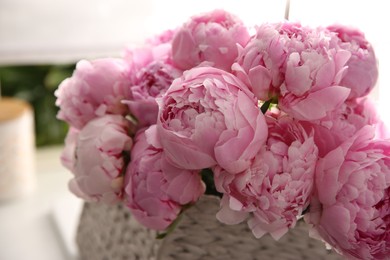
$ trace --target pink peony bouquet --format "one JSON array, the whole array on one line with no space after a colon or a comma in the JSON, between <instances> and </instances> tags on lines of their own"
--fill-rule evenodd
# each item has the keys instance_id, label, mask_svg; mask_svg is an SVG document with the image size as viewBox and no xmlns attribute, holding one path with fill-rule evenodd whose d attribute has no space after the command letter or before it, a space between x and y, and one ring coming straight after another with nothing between
<instances>
[{"instance_id":1,"label":"pink peony bouquet","mask_svg":"<svg viewBox=\"0 0 390 260\"><path fill-rule=\"evenodd\" d=\"M245 221L257 239L268 233L277 241L302 218L311 226L310 235L326 243L348 259L390 259L390 140L386 139L388 133L368 95L375 85L378 77L377 61L372 46L360 31L341 25L318 28L305 27L298 23L285 22L260 24L253 35L237 17L222 10L216 10L192 18L180 27L166 32L146 41L144 46L125 50L121 58L110 58L78 62L72 77L62 82L56 93L59 119L67 122L70 126L61 161L75 175L69 184L70 191L87 201L110 204L123 203L140 223L151 229L164 231L171 227L181 213L196 202L204 193L221 197L220 209L215 218L224 223L234 225Z\"/></svg>"}]
</instances>

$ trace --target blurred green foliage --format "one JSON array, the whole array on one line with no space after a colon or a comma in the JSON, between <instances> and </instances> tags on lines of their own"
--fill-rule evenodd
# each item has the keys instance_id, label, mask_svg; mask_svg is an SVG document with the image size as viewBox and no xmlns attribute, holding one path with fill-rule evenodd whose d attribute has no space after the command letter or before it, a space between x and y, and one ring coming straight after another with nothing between
<instances>
[{"instance_id":1,"label":"blurred green foliage","mask_svg":"<svg viewBox=\"0 0 390 260\"><path fill-rule=\"evenodd\" d=\"M71 65L45 65L23 66L14 66L0 67L0 72L1 92L2 96L14 97L22 99L30 103L34 107L36 142L36 146L41 146L55 144L63 144L68 127L65 123L55 118L59 108L54 105L56 100L54 93L61 81L72 75L75 65Z\"/></svg>"}]
</instances>

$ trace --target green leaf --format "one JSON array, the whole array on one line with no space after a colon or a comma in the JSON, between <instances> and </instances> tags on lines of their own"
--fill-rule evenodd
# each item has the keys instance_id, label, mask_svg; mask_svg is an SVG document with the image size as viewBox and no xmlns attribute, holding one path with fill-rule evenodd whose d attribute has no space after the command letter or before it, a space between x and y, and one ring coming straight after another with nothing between
<instances>
[{"instance_id":1,"label":"green leaf","mask_svg":"<svg viewBox=\"0 0 390 260\"><path fill-rule=\"evenodd\" d=\"M265 101L261 107L260 109L264 115L266 112L267 112L272 102L272 99L268 99L270 100Z\"/></svg>"},{"instance_id":2,"label":"green leaf","mask_svg":"<svg viewBox=\"0 0 390 260\"><path fill-rule=\"evenodd\" d=\"M206 190L205 194L217 196L221 198L222 197L222 193L218 192L216 189L214 181L214 175L212 170L208 168L207 169L203 169L201 172L201 176L203 181L206 185Z\"/></svg>"},{"instance_id":3,"label":"green leaf","mask_svg":"<svg viewBox=\"0 0 390 260\"><path fill-rule=\"evenodd\" d=\"M277 97L272 97L266 101L261 105L260 109L264 115L268 110L269 108L275 106L273 105L277 105L278 101Z\"/></svg>"}]
</instances>

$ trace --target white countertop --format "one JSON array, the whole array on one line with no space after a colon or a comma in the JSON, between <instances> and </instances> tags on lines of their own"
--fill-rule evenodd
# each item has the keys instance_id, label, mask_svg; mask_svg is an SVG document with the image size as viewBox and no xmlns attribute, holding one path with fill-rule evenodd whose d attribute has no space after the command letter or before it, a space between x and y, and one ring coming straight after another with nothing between
<instances>
[{"instance_id":1,"label":"white countertop","mask_svg":"<svg viewBox=\"0 0 390 260\"><path fill-rule=\"evenodd\" d=\"M62 147L49 147L36 150L36 176L37 184L35 190L27 196L8 201L0 201L0 259L5 260L72 260L76 259L77 252L74 242L74 237L82 202L70 193L67 186L68 180L73 176L59 163L59 157Z\"/></svg>"}]
</instances>

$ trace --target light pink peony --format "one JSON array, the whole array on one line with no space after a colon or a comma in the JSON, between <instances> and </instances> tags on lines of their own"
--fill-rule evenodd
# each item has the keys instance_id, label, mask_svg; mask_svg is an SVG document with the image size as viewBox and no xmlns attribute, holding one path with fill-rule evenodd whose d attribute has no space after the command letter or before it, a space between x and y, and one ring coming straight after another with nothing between
<instances>
[{"instance_id":1,"label":"light pink peony","mask_svg":"<svg viewBox=\"0 0 390 260\"><path fill-rule=\"evenodd\" d=\"M205 61L211 62L214 67L230 71L230 68L237 56L237 44L245 46L250 37L247 29L239 19L231 14L221 10L214 10L214 11L197 16L192 17L190 21L182 26L175 35L172 44L172 48L173 60L178 67L184 70L194 67Z\"/></svg>"},{"instance_id":2,"label":"light pink peony","mask_svg":"<svg viewBox=\"0 0 390 260\"><path fill-rule=\"evenodd\" d=\"M97 117L107 114L126 114L128 110L126 105L122 104L121 101L129 98L129 90L128 65L121 59L112 59L108 58L91 61L82 60L78 62L72 77L65 79L60 85L55 94L57 98L56 105L60 107L57 117L65 121L75 128L80 129L91 120Z\"/></svg>"},{"instance_id":3,"label":"light pink peony","mask_svg":"<svg viewBox=\"0 0 390 260\"><path fill-rule=\"evenodd\" d=\"M123 53L123 58L127 63L129 67L130 73L130 77L132 83L135 79L136 73L146 66L156 61L164 62L173 65L171 43L169 42L164 43L148 44L144 46L136 48L126 48Z\"/></svg>"},{"instance_id":4,"label":"light pink peony","mask_svg":"<svg viewBox=\"0 0 390 260\"><path fill-rule=\"evenodd\" d=\"M132 97L122 103L128 105L130 113L135 118L138 123L137 127L140 129L156 123L158 112L158 106L156 99L164 94L174 79L182 75L182 71L174 66L172 60L170 38L173 33L168 32L154 39L147 45L141 48L130 49L126 49L124 56L130 68L131 87L128 89Z\"/></svg>"},{"instance_id":5,"label":"light pink peony","mask_svg":"<svg viewBox=\"0 0 390 260\"><path fill-rule=\"evenodd\" d=\"M327 116L319 120L308 122L300 122L306 129L314 129L314 136L315 142L319 149L320 158L322 157L332 150L338 147L343 142L355 135L357 131L367 125L373 125L377 131L376 138L383 138L388 137L386 127L379 116L373 101L366 97L358 99L348 100L337 109L328 114Z\"/></svg>"},{"instance_id":6,"label":"light pink peony","mask_svg":"<svg viewBox=\"0 0 390 260\"><path fill-rule=\"evenodd\" d=\"M352 54L348 51L333 47L331 33L321 29L312 29L296 23L264 24L258 27L256 35L251 39L245 48L240 49L237 61L232 67L236 75L251 87L253 92L259 99L264 101L273 98L278 100L280 108L291 116L300 120L314 120L322 118L329 112L340 106L348 97L350 90L339 84L347 69L346 64Z\"/></svg>"},{"instance_id":7,"label":"light pink peony","mask_svg":"<svg viewBox=\"0 0 390 260\"><path fill-rule=\"evenodd\" d=\"M390 253L390 141L373 140L375 130L370 126L365 126L352 137L330 152L318 162L315 178L316 194L310 206L310 214L305 216L307 221L314 226L313 234L320 237L338 251L349 259L389 259Z\"/></svg>"},{"instance_id":8,"label":"light pink peony","mask_svg":"<svg viewBox=\"0 0 390 260\"><path fill-rule=\"evenodd\" d=\"M214 168L217 191L224 193L221 204L221 208L216 217L222 222L229 224L236 224L248 218L248 224L254 235L259 238L268 233L275 239L279 239L291 228L295 226L298 218L309 205L313 185L314 174L318 152L312 136L308 135L300 125L289 117L281 117L277 119L267 117L267 122L269 126L269 136L266 144L257 154L249 168L242 172L234 175L227 172L218 167Z\"/></svg>"},{"instance_id":9,"label":"light pink peony","mask_svg":"<svg viewBox=\"0 0 390 260\"><path fill-rule=\"evenodd\" d=\"M339 85L345 86L351 89L349 99L365 96L374 88L378 78L378 66L373 47L366 39L363 33L356 29L355 29L341 25L335 25L327 27L330 32L335 32L339 41L337 41L337 45L342 49L350 51L352 55L350 59L346 64L348 69L346 74L341 81Z\"/></svg>"},{"instance_id":10,"label":"light pink peony","mask_svg":"<svg viewBox=\"0 0 390 260\"><path fill-rule=\"evenodd\" d=\"M264 117L257 105L257 101L247 87L233 75L220 69L208 67L200 67L186 71L182 77L174 81L164 97L160 101L160 110L157 125L163 148L169 160L175 165L180 168L197 170L211 167L217 164L231 173L237 173L246 169L265 141L267 134L267 128Z\"/></svg>"},{"instance_id":11,"label":"light pink peony","mask_svg":"<svg viewBox=\"0 0 390 260\"><path fill-rule=\"evenodd\" d=\"M121 200L123 195L123 175L127 166L127 162L123 154L130 151L132 144L132 139L128 136L129 126L129 122L119 115L106 115L92 120L79 132L75 149L73 174L74 172L74 177L69 184L70 190L78 196L88 201L99 202L103 202L107 204L112 204Z\"/></svg>"},{"instance_id":12,"label":"light pink peony","mask_svg":"<svg viewBox=\"0 0 390 260\"><path fill-rule=\"evenodd\" d=\"M175 78L176 78L182 75L182 71L175 68L166 62L160 61L155 61L142 68L136 73L133 85L130 89L132 98L124 102L129 106L130 113L137 119L140 128L157 123L158 105L155 98L161 97L167 90Z\"/></svg>"},{"instance_id":13,"label":"light pink peony","mask_svg":"<svg viewBox=\"0 0 390 260\"><path fill-rule=\"evenodd\" d=\"M160 230L166 229L176 218L180 212L182 205L195 202L204 193L205 187L201 180L201 177L198 171L190 171L177 168L171 165L166 161L162 150L159 143L155 126L151 126L146 132L140 131L137 135L135 143L131 153L132 160L127 170L125 179L126 187L125 189L127 197L126 203L131 212L139 222L149 228Z\"/></svg>"},{"instance_id":14,"label":"light pink peony","mask_svg":"<svg viewBox=\"0 0 390 260\"><path fill-rule=\"evenodd\" d=\"M150 38L145 41L147 45L156 46L158 46L167 43L172 43L173 38L177 31L175 28L175 30L169 29L171 30L166 30L161 33L154 36Z\"/></svg>"},{"instance_id":15,"label":"light pink peony","mask_svg":"<svg viewBox=\"0 0 390 260\"><path fill-rule=\"evenodd\" d=\"M65 141L65 146L61 154L60 158L62 165L72 172L74 172L75 156L76 145L79 132L80 131L72 127L70 127L66 136Z\"/></svg>"}]
</instances>

